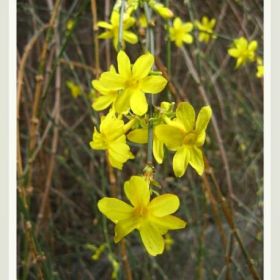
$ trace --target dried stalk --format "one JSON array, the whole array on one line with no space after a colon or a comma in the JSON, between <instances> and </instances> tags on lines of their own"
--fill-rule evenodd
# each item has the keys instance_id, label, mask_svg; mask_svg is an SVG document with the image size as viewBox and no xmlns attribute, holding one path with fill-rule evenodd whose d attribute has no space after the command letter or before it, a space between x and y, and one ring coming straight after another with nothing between
<instances>
[{"instance_id":1,"label":"dried stalk","mask_svg":"<svg viewBox=\"0 0 280 280\"><path fill-rule=\"evenodd\" d=\"M232 209L228 201L223 195L221 191L221 189L217 181L212 168L210 168L209 171L210 176L213 181L214 184L216 189L217 199L220 205L227 222L230 227L231 231L237 242L245 259L247 265L252 276L254 280L259 280L261 279L256 270L251 258L244 245L241 237L235 224ZM207 175L203 175L204 179L208 181Z\"/></svg>"},{"instance_id":2,"label":"dried stalk","mask_svg":"<svg viewBox=\"0 0 280 280\"><path fill-rule=\"evenodd\" d=\"M47 35L42 48L39 62L39 66L37 74L35 78L36 82L35 89L35 93L32 110L32 116L30 122L30 129L29 150L29 155L31 155L35 147L37 142L36 138L39 125L39 121L38 117L40 101L42 92L45 69L48 47L52 38L53 32L55 28L55 24L58 14L61 0L57 0L51 14L51 17L48 26L49 26ZM28 182L28 186L32 185L32 173L33 161L29 160Z\"/></svg>"},{"instance_id":3,"label":"dried stalk","mask_svg":"<svg viewBox=\"0 0 280 280\"><path fill-rule=\"evenodd\" d=\"M25 46L23 54L19 62L17 77L17 168L19 177L21 177L23 173L23 167L21 155L20 131L19 127L20 109L21 96L22 92L24 76L24 72L27 60L34 46L38 39L41 35L48 27L48 25L44 25L37 33L35 33L26 46Z\"/></svg>"},{"instance_id":4,"label":"dried stalk","mask_svg":"<svg viewBox=\"0 0 280 280\"><path fill-rule=\"evenodd\" d=\"M97 19L97 11L96 0L91 0L91 5L93 21L92 21L93 39L94 49L95 67L97 74L96 72L96 76L99 76L101 70L100 69L99 50L98 30Z\"/></svg>"},{"instance_id":5,"label":"dried stalk","mask_svg":"<svg viewBox=\"0 0 280 280\"><path fill-rule=\"evenodd\" d=\"M42 200L40 204L39 214L38 212L36 227L35 230L35 234L37 235L39 231L42 221L45 216L45 212L48 203L52 180L54 171L56 154L58 145L59 137L59 128L60 110L60 106L61 84L61 67L59 62L56 69L55 91L55 95L54 116L54 125L52 142L51 153L47 174L47 177L44 191ZM56 56L59 57L60 44L60 40L58 30L56 30L55 38L56 42Z\"/></svg>"}]
</instances>

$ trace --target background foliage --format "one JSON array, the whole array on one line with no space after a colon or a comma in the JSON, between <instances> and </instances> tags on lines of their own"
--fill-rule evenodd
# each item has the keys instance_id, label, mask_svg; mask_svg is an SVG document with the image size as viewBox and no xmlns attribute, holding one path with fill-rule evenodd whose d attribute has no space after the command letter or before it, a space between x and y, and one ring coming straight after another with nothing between
<instances>
[{"instance_id":1,"label":"background foliage","mask_svg":"<svg viewBox=\"0 0 280 280\"><path fill-rule=\"evenodd\" d=\"M18 279L111 279L112 271L119 265L118 280L127 278L121 257L121 249L112 242L113 226L102 217L96 206L97 199L109 194L111 177L103 153L91 150L88 144L92 137L93 126L99 124L99 117L91 108L91 82L101 70L106 70L111 63L115 63L116 53L110 41L96 41L94 1L85 0L61 1L60 6L51 1L18 0L18 152ZM215 115L216 123L209 126L205 149L208 165L204 176L200 178L190 168L180 180L174 177L171 164L172 154L162 166L156 166L155 177L165 192L171 191L180 197L181 205L179 215L188 221L188 228L170 234L175 243L163 255L153 258L147 255L135 233L126 238L126 250L133 279L254 279L248 260L255 268L261 280L263 268L263 83L255 75L255 64L250 64L238 70L234 69L235 62L226 54L232 39L242 36L257 40L262 51L263 25L263 2L257 0L233 1L215 1L211 0L181 1L170 1L170 8L185 21L199 19L204 15L217 18L217 32L225 36L204 45L196 43L186 46L184 52L172 44L171 55L170 87L161 95L166 97L170 91L176 100L188 100L198 109L205 104L204 91ZM145 148L134 145L133 150L138 159L125 164L123 172L114 171L117 186L120 191L124 181L132 175L141 174L146 160ZM163 71L169 45L165 40L164 21L157 17L155 26L157 66ZM97 0L96 5L97 20L108 20L114 2ZM126 50L133 61L142 51L142 45L127 45ZM67 81L72 81L81 88L81 94L75 99L67 86ZM190 57L193 66L200 78L199 85L195 80L186 62L186 55ZM106 240L110 242L110 251L107 246L95 260L91 257ZM228 205L222 203L223 196L233 208L234 225L230 222ZM73 30L66 29L70 19L74 22ZM96 53L100 58L100 70L96 67Z\"/></svg>"}]
</instances>

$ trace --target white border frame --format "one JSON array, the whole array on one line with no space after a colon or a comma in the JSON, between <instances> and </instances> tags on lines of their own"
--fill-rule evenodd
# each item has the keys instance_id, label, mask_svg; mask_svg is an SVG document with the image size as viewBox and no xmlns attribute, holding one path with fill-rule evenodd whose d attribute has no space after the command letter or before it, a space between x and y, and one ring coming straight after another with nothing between
<instances>
[{"instance_id":1,"label":"white border frame","mask_svg":"<svg viewBox=\"0 0 280 280\"><path fill-rule=\"evenodd\" d=\"M9 16L9 150L9 166L9 200L9 255L9 279L17 279L17 258L16 254L17 250L17 234L16 236L17 220L16 218L17 214L17 188L16 159L16 136L17 138L16 129L17 124L16 107L16 95L17 61L17 31L16 24L17 26L16 7L16 0L9 0L8 14Z\"/></svg>"},{"instance_id":2,"label":"white border frame","mask_svg":"<svg viewBox=\"0 0 280 280\"><path fill-rule=\"evenodd\" d=\"M271 80L270 82L271 74L271 64L270 66L271 58L271 5L270 1L264 0L264 65L265 69L264 84L264 146L264 209L263 207L264 218L264 279L271 279L271 207L270 203L271 199L271 178L270 174L271 168L271 149L270 144L271 126L270 122L271 104L270 91L271 93Z\"/></svg>"},{"instance_id":3,"label":"white border frame","mask_svg":"<svg viewBox=\"0 0 280 280\"><path fill-rule=\"evenodd\" d=\"M0 1L0 34L1 38L0 51L0 83L1 87L0 100L0 111L1 115L0 122L1 132L0 159L0 176L1 180L0 191L0 220L1 224L0 239L0 279L6 280L7 279L11 280L16 279L16 109L16 21L16 0L10 0L8 1Z\"/></svg>"}]
</instances>

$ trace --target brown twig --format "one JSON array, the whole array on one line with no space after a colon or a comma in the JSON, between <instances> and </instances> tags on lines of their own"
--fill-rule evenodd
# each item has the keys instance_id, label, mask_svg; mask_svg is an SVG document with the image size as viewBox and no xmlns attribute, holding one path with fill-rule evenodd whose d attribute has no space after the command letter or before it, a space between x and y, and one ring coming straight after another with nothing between
<instances>
[{"instance_id":1,"label":"brown twig","mask_svg":"<svg viewBox=\"0 0 280 280\"><path fill-rule=\"evenodd\" d=\"M26 64L28 58L34 46L41 34L45 31L48 26L49 25L45 25L36 33L35 33L26 46L25 46L23 54L19 62L17 77L17 121L18 119L17 126L17 168L19 177L21 177L23 172L23 167L21 153L20 132L19 125L20 103L23 85L24 75L24 71Z\"/></svg>"},{"instance_id":2,"label":"brown twig","mask_svg":"<svg viewBox=\"0 0 280 280\"><path fill-rule=\"evenodd\" d=\"M110 42L111 41L107 40L105 42L105 49L106 65L108 69L111 63L110 48ZM105 17L105 21L109 21L110 9L111 4L110 2L112 1L108 0L105 0L105 11L104 9Z\"/></svg>"},{"instance_id":3,"label":"brown twig","mask_svg":"<svg viewBox=\"0 0 280 280\"><path fill-rule=\"evenodd\" d=\"M97 15L97 11L96 0L91 0L92 18L93 16L92 25L93 35L94 53L94 58L95 62L93 63L97 72L96 74L98 77L100 73L100 69L99 50L99 45L98 34Z\"/></svg>"},{"instance_id":4,"label":"brown twig","mask_svg":"<svg viewBox=\"0 0 280 280\"><path fill-rule=\"evenodd\" d=\"M79 68L92 73L92 74L97 75L97 70L92 67L88 65L75 61L68 60L64 59L60 59L60 61L62 64L66 64L69 65L70 68L77 67L75 68Z\"/></svg>"},{"instance_id":5,"label":"brown twig","mask_svg":"<svg viewBox=\"0 0 280 280\"><path fill-rule=\"evenodd\" d=\"M30 155L31 155L36 145L37 139L36 141L37 131L39 126L39 122L38 115L41 96L45 71L45 67L47 56L48 47L53 35L53 30L55 29L55 25L60 6L61 0L57 0L53 9L51 13L51 17L48 26L48 30L46 38L43 44L39 61L39 66L37 74L35 78L36 82L35 89L35 94L32 109L32 116L30 122L30 128L29 151ZM28 186L32 186L32 172L33 162L29 161Z\"/></svg>"},{"instance_id":6,"label":"brown twig","mask_svg":"<svg viewBox=\"0 0 280 280\"><path fill-rule=\"evenodd\" d=\"M35 231L36 236L39 231L42 221L45 216L45 212L49 200L49 196L50 192L54 169L55 165L55 161L58 144L59 138L59 131L60 107L61 84L61 68L59 62L56 69L55 91L55 95L54 116L54 125L52 142L51 153L47 174L47 177L44 191L42 200L40 206L39 212L37 217L37 221ZM55 38L56 42L56 55L58 58L60 47L60 40L58 31L56 30Z\"/></svg>"}]
</instances>

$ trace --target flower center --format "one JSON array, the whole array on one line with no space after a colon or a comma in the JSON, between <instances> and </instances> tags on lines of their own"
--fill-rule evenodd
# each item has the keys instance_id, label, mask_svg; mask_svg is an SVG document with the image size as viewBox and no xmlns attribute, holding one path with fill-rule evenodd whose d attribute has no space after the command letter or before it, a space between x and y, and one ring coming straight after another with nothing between
<instances>
[{"instance_id":1,"label":"flower center","mask_svg":"<svg viewBox=\"0 0 280 280\"><path fill-rule=\"evenodd\" d=\"M187 136L185 136L183 141L185 145L194 145L196 143L197 139L197 134L195 132L191 132L187 134L185 135Z\"/></svg>"},{"instance_id":2,"label":"flower center","mask_svg":"<svg viewBox=\"0 0 280 280\"><path fill-rule=\"evenodd\" d=\"M148 208L146 207L140 206L136 208L135 207L135 212L134 212L137 217L142 218L146 218L148 215Z\"/></svg>"},{"instance_id":3,"label":"flower center","mask_svg":"<svg viewBox=\"0 0 280 280\"><path fill-rule=\"evenodd\" d=\"M127 88L131 88L135 89L139 87L139 80L131 79L130 79L126 81L126 86Z\"/></svg>"}]
</instances>

